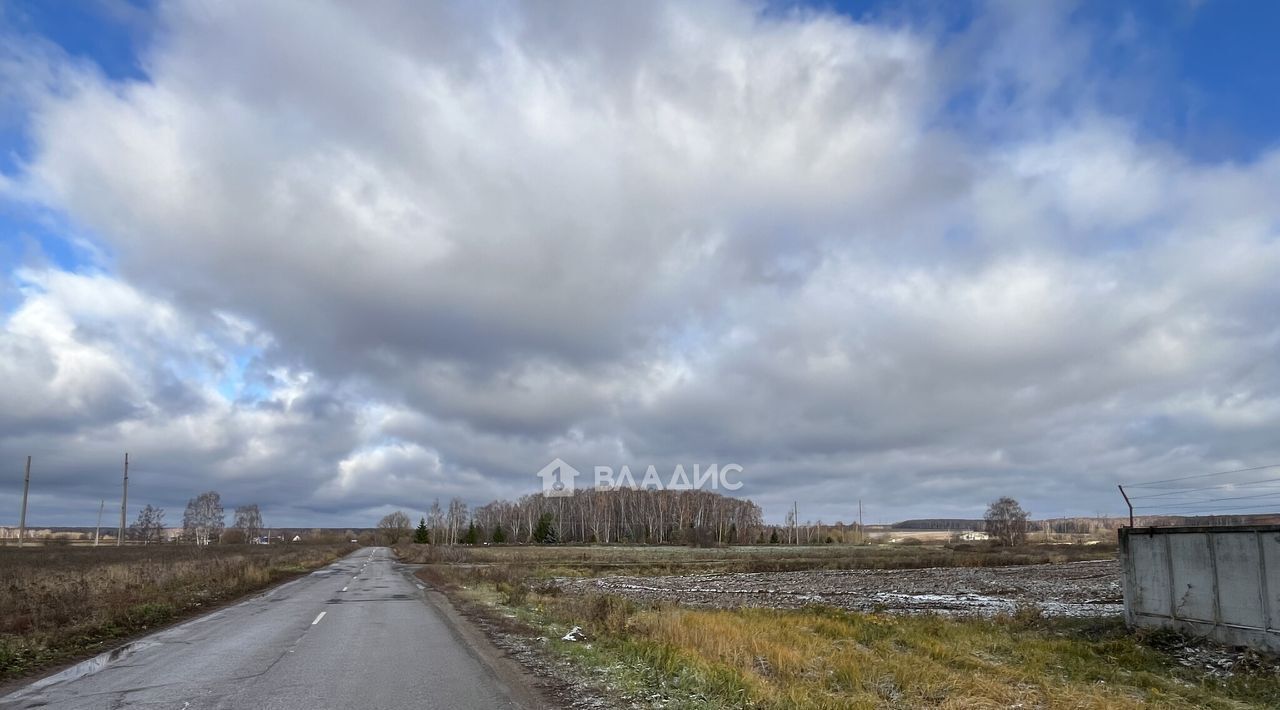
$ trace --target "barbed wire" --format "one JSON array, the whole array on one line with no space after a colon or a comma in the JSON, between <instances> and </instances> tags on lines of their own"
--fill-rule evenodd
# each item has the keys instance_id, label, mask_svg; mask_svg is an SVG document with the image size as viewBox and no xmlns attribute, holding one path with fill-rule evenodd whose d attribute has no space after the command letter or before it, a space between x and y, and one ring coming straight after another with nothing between
<instances>
[{"instance_id":1,"label":"barbed wire","mask_svg":"<svg viewBox=\"0 0 1280 710\"><path fill-rule=\"evenodd\" d=\"M1246 482L1234 482L1194 488L1182 489L1178 489L1163 493L1144 495L1130 496L1131 500L1159 498L1218 489L1228 489L1241 486L1256 485L1260 487L1270 487L1265 484L1275 483L1280 487L1280 478L1272 478Z\"/></svg>"},{"instance_id":2,"label":"barbed wire","mask_svg":"<svg viewBox=\"0 0 1280 710\"><path fill-rule=\"evenodd\" d=\"M1236 515L1280 513L1280 477L1252 477L1248 480L1227 480L1202 486L1212 480L1253 472L1275 469L1280 469L1280 464L1265 465L1151 481L1123 484L1122 488L1134 515L1145 516L1193 517L1226 513ZM1136 495L1132 494L1133 489L1140 492Z\"/></svg>"},{"instance_id":3,"label":"barbed wire","mask_svg":"<svg viewBox=\"0 0 1280 710\"><path fill-rule=\"evenodd\" d=\"M1196 479L1228 475L1276 468L1280 468L1280 463L1253 467L1202 474L1192 475L1181 477L1161 480L1137 483L1130 483L1122 484L1129 488L1133 488L1160 487L1160 484L1172 483Z\"/></svg>"}]
</instances>

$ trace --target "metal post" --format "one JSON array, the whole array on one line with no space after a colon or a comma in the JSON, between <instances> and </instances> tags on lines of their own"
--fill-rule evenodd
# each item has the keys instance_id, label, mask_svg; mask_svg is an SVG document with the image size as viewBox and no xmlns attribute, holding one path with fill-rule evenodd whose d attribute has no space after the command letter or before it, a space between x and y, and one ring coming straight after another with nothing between
<instances>
[{"instance_id":1,"label":"metal post","mask_svg":"<svg viewBox=\"0 0 1280 710\"><path fill-rule=\"evenodd\" d=\"M95 531L94 546L97 547L99 543L102 516L105 505L105 501L104 499L100 501L100 508L97 520L97 523Z\"/></svg>"},{"instance_id":2,"label":"metal post","mask_svg":"<svg viewBox=\"0 0 1280 710\"><path fill-rule=\"evenodd\" d=\"M1268 587L1268 580L1264 542L1261 532L1255 532L1259 561L1260 565L1259 570L1260 577L1259 596L1260 607L1263 613L1264 623L1264 630L1271 631L1275 630L1275 621L1272 617L1271 606L1268 602L1270 598Z\"/></svg>"},{"instance_id":3,"label":"metal post","mask_svg":"<svg viewBox=\"0 0 1280 710\"><path fill-rule=\"evenodd\" d=\"M1127 495L1124 490L1122 485L1118 485L1119 490L1129 509L1129 516L1130 528L1134 528L1134 518L1133 507Z\"/></svg>"},{"instance_id":4,"label":"metal post","mask_svg":"<svg viewBox=\"0 0 1280 710\"><path fill-rule=\"evenodd\" d=\"M26 462L24 478L24 486L18 538L18 548L24 545L26 526L26 519L30 474L32 456L28 456Z\"/></svg>"},{"instance_id":5,"label":"metal post","mask_svg":"<svg viewBox=\"0 0 1280 710\"><path fill-rule=\"evenodd\" d=\"M124 458L124 470L123 483L122 502L119 526L117 542L117 546L122 546L124 537L126 521L127 499L128 469L129 464L127 451Z\"/></svg>"}]
</instances>

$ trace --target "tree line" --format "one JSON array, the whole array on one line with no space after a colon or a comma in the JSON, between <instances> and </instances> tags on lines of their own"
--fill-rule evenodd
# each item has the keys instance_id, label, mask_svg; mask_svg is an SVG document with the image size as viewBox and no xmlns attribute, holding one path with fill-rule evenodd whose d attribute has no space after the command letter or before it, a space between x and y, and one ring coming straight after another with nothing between
<instances>
[{"instance_id":1,"label":"tree line","mask_svg":"<svg viewBox=\"0 0 1280 710\"><path fill-rule=\"evenodd\" d=\"M233 521L229 530L226 525L226 517L220 494L215 491L207 491L189 500L184 511L180 541L204 546L213 542L240 543L257 541L265 528L260 510L256 503L235 507ZM140 510L135 522L129 526L128 539L146 544L164 542L165 509L148 504Z\"/></svg>"},{"instance_id":2,"label":"tree line","mask_svg":"<svg viewBox=\"0 0 1280 710\"><path fill-rule=\"evenodd\" d=\"M436 499L414 529L405 513L397 511L384 517L378 524L380 538L390 544L400 540L446 544L513 543L626 543L711 545L767 542L768 534L760 507L750 500L729 497L712 491L617 488L580 490L570 497L548 497L534 493L515 500L498 500L471 509L458 497L443 506Z\"/></svg>"},{"instance_id":3,"label":"tree line","mask_svg":"<svg viewBox=\"0 0 1280 710\"><path fill-rule=\"evenodd\" d=\"M377 525L378 542L388 545L409 541L420 544L496 544L615 543L713 545L756 544L788 544L799 545L865 542L865 532L858 524L797 522L795 510L789 511L784 525L765 525L761 508L750 500L732 498L713 491L623 488L581 490L571 497L549 497L532 493L514 501L498 500L472 509L460 498L453 498L446 507L436 500L415 527L403 510L385 515ZM1005 496L991 503L982 521L965 521L986 529L996 545L1017 545L1025 543L1030 526L1029 515L1016 501ZM936 519L935 526L946 529L956 524L955 520Z\"/></svg>"}]
</instances>

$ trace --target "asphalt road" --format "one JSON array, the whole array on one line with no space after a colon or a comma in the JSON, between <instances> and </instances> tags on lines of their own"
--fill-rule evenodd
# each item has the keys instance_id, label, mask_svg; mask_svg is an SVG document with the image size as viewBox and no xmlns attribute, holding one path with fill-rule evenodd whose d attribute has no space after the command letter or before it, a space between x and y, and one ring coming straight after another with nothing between
<instances>
[{"instance_id":1,"label":"asphalt road","mask_svg":"<svg viewBox=\"0 0 1280 710\"><path fill-rule=\"evenodd\" d=\"M0 708L55 708L62 709L159 708L189 710L209 708L288 709L521 708L530 706L526 692L505 681L474 642L452 625L444 612L427 602L420 584L382 548L365 548L325 568L240 603L162 631L27 686L0 699Z\"/></svg>"}]
</instances>

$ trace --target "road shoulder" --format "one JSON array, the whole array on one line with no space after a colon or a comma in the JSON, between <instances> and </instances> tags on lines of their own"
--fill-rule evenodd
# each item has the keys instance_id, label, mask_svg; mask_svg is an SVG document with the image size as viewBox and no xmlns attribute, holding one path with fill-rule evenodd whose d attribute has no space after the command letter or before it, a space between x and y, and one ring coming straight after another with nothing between
<instances>
[{"instance_id":1,"label":"road shoulder","mask_svg":"<svg viewBox=\"0 0 1280 710\"><path fill-rule=\"evenodd\" d=\"M545 634L516 618L502 615L497 609L469 600L455 587L433 576L426 565L405 565L415 568L414 577L425 585L432 604L438 606L449 623L487 649L523 678L526 685L535 689L546 707L579 710L595 710L618 707L618 699L609 691L599 685L598 678L588 677L580 667L552 652L546 645Z\"/></svg>"},{"instance_id":2,"label":"road shoulder","mask_svg":"<svg viewBox=\"0 0 1280 710\"><path fill-rule=\"evenodd\" d=\"M443 619L457 640L504 685L513 699L523 707L539 710L561 707L554 693L550 692L543 678L533 673L496 644L473 620L458 607L451 598L417 573L423 565L396 563L399 570L420 588L423 602Z\"/></svg>"}]
</instances>

